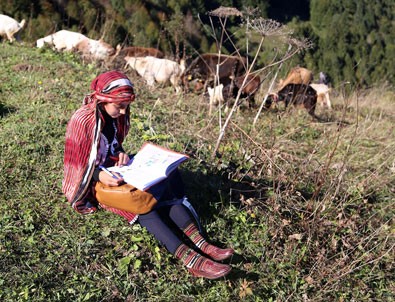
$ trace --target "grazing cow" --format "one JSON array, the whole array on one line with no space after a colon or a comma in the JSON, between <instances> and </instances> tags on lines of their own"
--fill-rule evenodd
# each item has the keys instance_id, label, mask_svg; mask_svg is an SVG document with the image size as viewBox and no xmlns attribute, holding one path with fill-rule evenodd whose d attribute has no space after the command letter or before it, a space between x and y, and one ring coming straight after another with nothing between
<instances>
[{"instance_id":1,"label":"grazing cow","mask_svg":"<svg viewBox=\"0 0 395 302\"><path fill-rule=\"evenodd\" d=\"M241 89L240 99L247 99L249 107L253 107L255 94L258 90L261 83L259 76L250 74L247 78L243 86L243 82L246 76L246 75L239 76L234 78L232 77L228 80L221 82L217 87L221 87L221 98L217 97L217 99L221 99L229 103L231 99L236 98L239 91ZM200 79L195 79L194 82L194 91L196 92L201 91L204 87L204 82ZM212 91L215 86L209 85L207 89L208 92ZM212 102L209 103L212 104Z\"/></svg>"},{"instance_id":2,"label":"grazing cow","mask_svg":"<svg viewBox=\"0 0 395 302\"><path fill-rule=\"evenodd\" d=\"M91 60L96 61L94 60L105 61L111 59L118 55L121 48L119 44L115 49L109 44L101 40L85 39L77 44L73 50L80 54L83 59Z\"/></svg>"},{"instance_id":3,"label":"grazing cow","mask_svg":"<svg viewBox=\"0 0 395 302\"><path fill-rule=\"evenodd\" d=\"M288 84L283 88L276 94L272 94L267 98L268 103L284 101L286 109L290 103L296 107L299 106L303 106L308 112L311 116L315 117L315 109L317 101L317 93L313 88L308 85L300 84Z\"/></svg>"},{"instance_id":4,"label":"grazing cow","mask_svg":"<svg viewBox=\"0 0 395 302\"><path fill-rule=\"evenodd\" d=\"M140 76L144 78L149 86L153 86L155 82L159 83L163 83L170 82L175 89L177 93L181 91L181 87L180 83L182 74L185 69L185 66L182 60L181 65L176 62L171 60L160 58L156 58L151 56L143 57L132 57L126 56L125 60L129 66L137 72Z\"/></svg>"},{"instance_id":5,"label":"grazing cow","mask_svg":"<svg viewBox=\"0 0 395 302\"><path fill-rule=\"evenodd\" d=\"M89 39L86 36L80 33L66 30L61 30L55 33L39 39L36 42L36 46L41 49L46 44L53 47L56 51L72 51L76 47L78 43L84 40Z\"/></svg>"},{"instance_id":6,"label":"grazing cow","mask_svg":"<svg viewBox=\"0 0 395 302\"><path fill-rule=\"evenodd\" d=\"M141 57L150 56L160 58L164 58L164 53L161 51L157 49L153 48L142 47L136 46L123 47L119 54L122 57L127 57L125 56L132 57Z\"/></svg>"},{"instance_id":7,"label":"grazing cow","mask_svg":"<svg viewBox=\"0 0 395 302\"><path fill-rule=\"evenodd\" d=\"M85 58L90 58L94 60L105 60L116 53L115 49L110 45L106 43L101 40L95 40L91 39L80 33L66 30L61 30L36 41L36 47L40 48L47 44L51 46L58 51L76 51L81 54Z\"/></svg>"},{"instance_id":8,"label":"grazing cow","mask_svg":"<svg viewBox=\"0 0 395 302\"><path fill-rule=\"evenodd\" d=\"M312 82L313 78L313 73L309 70L305 68L297 66L297 67L292 68L290 72L288 74L285 80L280 79L277 89L277 91L279 91L283 89L286 85L291 84L301 84L308 85Z\"/></svg>"},{"instance_id":9,"label":"grazing cow","mask_svg":"<svg viewBox=\"0 0 395 302\"><path fill-rule=\"evenodd\" d=\"M252 107L254 100L255 93L257 92L261 83L260 76L256 75L249 74L246 80L245 81L244 86L242 86L245 78L246 78L246 75L239 76L234 78L233 81L225 86L225 92L229 86L229 90L233 90L230 92L232 93L232 97L236 98L240 88L241 90L240 98L245 98L249 101L249 106ZM231 96L229 94L226 98Z\"/></svg>"},{"instance_id":10,"label":"grazing cow","mask_svg":"<svg viewBox=\"0 0 395 302\"><path fill-rule=\"evenodd\" d=\"M193 60L188 66L184 72L183 81L185 87L188 87L188 81L195 79L202 79L206 84L209 80L213 79L217 72L217 64L218 66L218 72L220 83L222 83L230 80L231 77L235 77L243 75L245 73L246 63L246 59L243 57L216 54L207 53L201 55Z\"/></svg>"},{"instance_id":11,"label":"grazing cow","mask_svg":"<svg viewBox=\"0 0 395 302\"><path fill-rule=\"evenodd\" d=\"M331 102L329 96L330 88L325 84L321 83L317 84L315 83L311 83L310 86L316 91L317 95L317 102L322 106L327 106L329 110L330 108L331 110Z\"/></svg>"},{"instance_id":12,"label":"grazing cow","mask_svg":"<svg viewBox=\"0 0 395 302\"><path fill-rule=\"evenodd\" d=\"M18 22L14 19L13 18L6 15L0 14L0 36L6 36L9 41L12 42L16 40L19 40L19 34L21 30L25 25L26 21L23 19L20 23Z\"/></svg>"}]
</instances>

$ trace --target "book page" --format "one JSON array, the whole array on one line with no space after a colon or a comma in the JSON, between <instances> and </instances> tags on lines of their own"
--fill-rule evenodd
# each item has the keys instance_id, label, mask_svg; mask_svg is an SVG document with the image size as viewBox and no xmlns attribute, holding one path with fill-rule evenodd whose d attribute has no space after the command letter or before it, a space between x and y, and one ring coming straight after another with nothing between
<instances>
[{"instance_id":1,"label":"book page","mask_svg":"<svg viewBox=\"0 0 395 302\"><path fill-rule=\"evenodd\" d=\"M142 148L136 155L133 160L130 166L132 169L148 171L152 171L156 175L161 175L165 176L167 168L173 163L183 158L186 159L186 155L169 150L160 147L152 144L146 143Z\"/></svg>"},{"instance_id":2,"label":"book page","mask_svg":"<svg viewBox=\"0 0 395 302\"><path fill-rule=\"evenodd\" d=\"M149 143L145 143L142 148L135 156L131 164L120 167L113 166L115 167L107 168L111 171L120 173L126 182L136 187L141 190L144 190L162 180L166 178L170 172L174 170L179 164L188 158L187 155L172 151Z\"/></svg>"}]
</instances>

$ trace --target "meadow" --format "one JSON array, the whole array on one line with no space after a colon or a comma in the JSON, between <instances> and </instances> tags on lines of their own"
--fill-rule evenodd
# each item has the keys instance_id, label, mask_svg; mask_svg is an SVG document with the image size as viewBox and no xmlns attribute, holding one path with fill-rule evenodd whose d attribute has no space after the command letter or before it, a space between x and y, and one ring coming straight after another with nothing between
<instances>
[{"instance_id":1,"label":"meadow","mask_svg":"<svg viewBox=\"0 0 395 302\"><path fill-rule=\"evenodd\" d=\"M106 68L82 63L72 54L57 54L48 49L39 50L27 45L1 43L0 51L0 301L372 301L394 301L394 267L395 133L395 91L384 83L368 89L358 89L346 84L335 87L332 93L333 110L317 107L318 120L312 118L304 111L279 107L263 111L254 125L257 109L240 110L235 112L217 151L215 147L219 134L219 125L227 116L222 110L209 115L207 99L192 93L175 95L171 87L148 89L140 78L127 71L136 87L137 97L131 108L131 131L124 145L128 152L136 152L144 141L150 141L189 155L190 159L181 166L189 199L196 209L209 237L219 246L232 246L237 253L229 262L234 270L225 278L213 281L192 277L182 265L138 225L129 226L122 218L103 210L85 217L76 213L67 202L61 191L65 126L72 113L79 107L92 79Z\"/></svg>"}]
</instances>

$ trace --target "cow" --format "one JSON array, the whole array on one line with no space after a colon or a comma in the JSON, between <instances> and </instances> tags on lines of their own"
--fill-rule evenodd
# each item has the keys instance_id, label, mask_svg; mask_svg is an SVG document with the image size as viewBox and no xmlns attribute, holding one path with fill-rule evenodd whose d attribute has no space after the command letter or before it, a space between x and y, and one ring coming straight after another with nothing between
<instances>
[{"instance_id":1,"label":"cow","mask_svg":"<svg viewBox=\"0 0 395 302\"><path fill-rule=\"evenodd\" d=\"M45 37L41 38L36 41L36 47L41 48L47 45L51 46L57 51L72 51L76 47L78 43L84 40L89 39L86 36L80 33L66 30L61 30Z\"/></svg>"},{"instance_id":2,"label":"cow","mask_svg":"<svg viewBox=\"0 0 395 302\"><path fill-rule=\"evenodd\" d=\"M233 78L231 83L227 84L224 88L226 92L228 88L232 95L225 96L225 98L229 98L231 96L234 98L236 98L239 91L241 89L240 98L247 99L250 107L252 107L254 102L254 97L260 86L261 82L259 75L248 74L250 75L244 75ZM244 79L245 82L243 86Z\"/></svg>"},{"instance_id":3,"label":"cow","mask_svg":"<svg viewBox=\"0 0 395 302\"><path fill-rule=\"evenodd\" d=\"M317 94L315 90L311 86L303 84L288 84L279 91L278 93L269 95L267 100L267 104L271 104L273 101L277 103L281 101L284 101L286 109L290 103L296 107L302 106L306 109L311 116L315 117L315 109L317 101Z\"/></svg>"},{"instance_id":4,"label":"cow","mask_svg":"<svg viewBox=\"0 0 395 302\"><path fill-rule=\"evenodd\" d=\"M122 49L119 54L119 56L124 57L128 56L129 57L141 57L150 56L160 58L164 58L164 53L161 51L157 49L153 48L134 46L129 46L122 48Z\"/></svg>"},{"instance_id":5,"label":"cow","mask_svg":"<svg viewBox=\"0 0 395 302\"><path fill-rule=\"evenodd\" d=\"M182 74L185 68L183 61L179 64L176 62L168 59L158 58L150 56L142 57L131 57L127 56L124 58L128 66L135 70L140 76L144 78L149 86L154 86L155 82L165 84L163 83L170 82L175 89L177 93L181 91L181 87L180 83Z\"/></svg>"},{"instance_id":6,"label":"cow","mask_svg":"<svg viewBox=\"0 0 395 302\"><path fill-rule=\"evenodd\" d=\"M246 69L246 58L237 56L223 55L208 53L204 54L200 55L191 62L187 67L184 73L183 78L183 83L185 87L189 87L189 82L196 79L201 79L207 86L207 82L213 79L217 73L217 65L218 67L218 74L220 82L224 84L224 86L231 81L231 77L235 77L240 76L244 74Z\"/></svg>"},{"instance_id":7,"label":"cow","mask_svg":"<svg viewBox=\"0 0 395 302\"><path fill-rule=\"evenodd\" d=\"M292 68L285 79L286 80L280 79L280 80L277 87L277 91L279 91L283 89L286 85L291 84L300 84L309 85L313 80L313 73L309 70L305 68L297 66L297 67Z\"/></svg>"},{"instance_id":8,"label":"cow","mask_svg":"<svg viewBox=\"0 0 395 302\"><path fill-rule=\"evenodd\" d=\"M10 17L6 15L0 14L0 36L5 36L11 43L16 40L19 40L19 34L21 30L22 30L26 23L25 19L23 19L20 23L11 17Z\"/></svg>"},{"instance_id":9,"label":"cow","mask_svg":"<svg viewBox=\"0 0 395 302\"><path fill-rule=\"evenodd\" d=\"M77 44L72 50L76 52L81 55L82 59L90 61L110 61L118 55L120 50L121 50L121 46L119 45L114 49L111 45L101 40L88 39L84 39Z\"/></svg>"},{"instance_id":10,"label":"cow","mask_svg":"<svg viewBox=\"0 0 395 302\"><path fill-rule=\"evenodd\" d=\"M119 68L123 68L125 71L128 67L128 63L126 62L125 64L125 57L143 57L150 56L160 58L164 58L164 53L161 51L157 49L153 48L136 46L126 46L128 47L123 47L120 51L115 61L115 65L119 65Z\"/></svg>"},{"instance_id":11,"label":"cow","mask_svg":"<svg viewBox=\"0 0 395 302\"><path fill-rule=\"evenodd\" d=\"M66 30L61 30L43 38L41 38L36 41L36 47L41 48L46 44L53 47L57 51L75 51L81 54L85 58L89 58L93 60L106 60L111 56L115 55L116 51L112 46L105 42L101 40L103 39L95 40L91 39L80 33Z\"/></svg>"},{"instance_id":12,"label":"cow","mask_svg":"<svg viewBox=\"0 0 395 302\"><path fill-rule=\"evenodd\" d=\"M258 90L260 86L261 82L260 77L257 75L249 74L248 76L244 75L236 77L231 76L230 79L227 79L218 85L214 85L211 80L206 91L210 92L214 87L221 87L221 99L230 104L230 100L236 98L239 91L241 89L240 99L247 99L249 107L253 107L255 94ZM204 87L204 82L200 79L195 79L194 82L194 91L197 92L201 91ZM244 80L247 76L244 85L243 84Z\"/></svg>"},{"instance_id":13,"label":"cow","mask_svg":"<svg viewBox=\"0 0 395 302\"><path fill-rule=\"evenodd\" d=\"M310 86L316 91L317 95L317 101L321 106L325 106L329 109L331 109L331 103L329 95L330 89L328 86L328 85L321 83L311 83Z\"/></svg>"}]
</instances>

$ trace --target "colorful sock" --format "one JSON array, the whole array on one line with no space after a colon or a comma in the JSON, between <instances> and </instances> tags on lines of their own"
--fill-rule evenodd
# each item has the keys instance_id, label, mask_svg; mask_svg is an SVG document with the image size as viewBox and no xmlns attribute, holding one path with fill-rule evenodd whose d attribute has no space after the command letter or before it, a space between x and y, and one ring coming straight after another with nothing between
<instances>
[{"instance_id":1,"label":"colorful sock","mask_svg":"<svg viewBox=\"0 0 395 302\"><path fill-rule=\"evenodd\" d=\"M204 252L205 252L205 250L209 244L203 237L199 232L198 228L197 227L194 223L192 223L188 225L183 231L192 241L196 246L197 247Z\"/></svg>"},{"instance_id":2,"label":"colorful sock","mask_svg":"<svg viewBox=\"0 0 395 302\"><path fill-rule=\"evenodd\" d=\"M201 251L207 255L208 255L213 259L219 261L219 260L223 260L230 257L234 253L233 249L227 248L229 249L222 249L211 244L207 242L204 238L199 232L198 228L197 227L194 223L192 223L186 227L183 231Z\"/></svg>"},{"instance_id":3,"label":"colorful sock","mask_svg":"<svg viewBox=\"0 0 395 302\"><path fill-rule=\"evenodd\" d=\"M181 244L177 249L175 253L175 257L180 260L189 268L199 269L200 265L201 267L205 258L193 250L188 247L187 245L183 244Z\"/></svg>"}]
</instances>

